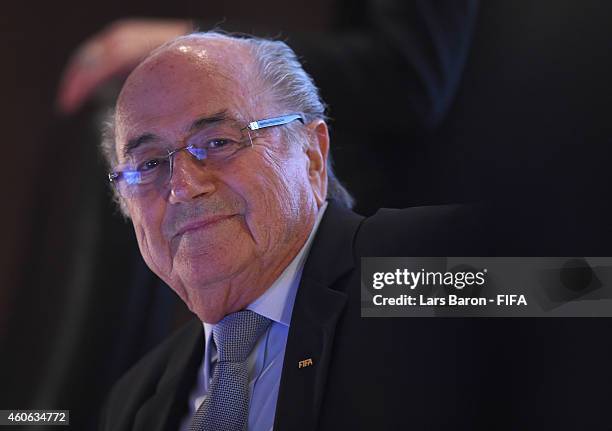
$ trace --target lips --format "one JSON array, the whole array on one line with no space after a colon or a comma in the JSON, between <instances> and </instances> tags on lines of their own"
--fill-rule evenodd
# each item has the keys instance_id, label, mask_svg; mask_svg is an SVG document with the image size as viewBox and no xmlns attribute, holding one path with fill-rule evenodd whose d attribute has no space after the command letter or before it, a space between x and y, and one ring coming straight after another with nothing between
<instances>
[{"instance_id":1,"label":"lips","mask_svg":"<svg viewBox=\"0 0 612 431\"><path fill-rule=\"evenodd\" d=\"M200 229L205 228L220 222L231 218L235 216L235 214L230 215L219 215L207 217L203 219L187 223L182 226L177 232L174 236L179 236L184 234L188 232Z\"/></svg>"}]
</instances>

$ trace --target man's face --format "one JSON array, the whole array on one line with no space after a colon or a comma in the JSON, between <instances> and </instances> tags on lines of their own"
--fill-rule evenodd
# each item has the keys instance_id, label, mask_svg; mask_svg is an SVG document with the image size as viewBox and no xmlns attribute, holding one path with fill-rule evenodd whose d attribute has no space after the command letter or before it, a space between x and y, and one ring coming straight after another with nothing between
<instances>
[{"instance_id":1,"label":"man's face","mask_svg":"<svg viewBox=\"0 0 612 431\"><path fill-rule=\"evenodd\" d=\"M254 137L252 144L215 166L194 159L187 151L175 154L173 174L167 186L150 190L144 195L126 201L143 257L151 269L172 287L202 320L214 323L227 314L242 308L262 294L301 248L311 229L326 188L324 165L327 147L318 153L285 141L279 127L263 130ZM210 41L206 43L177 45L150 58L133 73L124 86L117 105L117 152L120 163L127 160L124 153L127 143L146 136L127 156L183 147L196 134L207 128L225 124L245 126L248 122L286 113L269 99L252 73L250 57L245 50L225 41Z\"/></svg>"}]
</instances>

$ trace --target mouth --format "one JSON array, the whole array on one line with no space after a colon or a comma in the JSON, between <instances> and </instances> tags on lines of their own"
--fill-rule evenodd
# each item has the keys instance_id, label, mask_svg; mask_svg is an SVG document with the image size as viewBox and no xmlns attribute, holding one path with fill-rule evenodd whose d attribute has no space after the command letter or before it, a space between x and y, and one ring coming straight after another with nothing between
<instances>
[{"instance_id":1,"label":"mouth","mask_svg":"<svg viewBox=\"0 0 612 431\"><path fill-rule=\"evenodd\" d=\"M229 215L221 215L208 217L204 219L188 223L180 228L174 236L174 237L178 237L186 233L194 231L211 227L223 221L231 218L236 216L236 214Z\"/></svg>"}]
</instances>

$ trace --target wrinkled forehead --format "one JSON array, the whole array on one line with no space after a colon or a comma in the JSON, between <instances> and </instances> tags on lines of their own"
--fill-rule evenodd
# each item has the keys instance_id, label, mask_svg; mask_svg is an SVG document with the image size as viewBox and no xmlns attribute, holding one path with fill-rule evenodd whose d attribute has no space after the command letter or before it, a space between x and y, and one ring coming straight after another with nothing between
<instances>
[{"instance_id":1,"label":"wrinkled forehead","mask_svg":"<svg viewBox=\"0 0 612 431\"><path fill-rule=\"evenodd\" d=\"M181 129L196 118L223 111L231 112L246 118L256 115L257 107L264 105L263 96L255 72L252 58L246 49L235 42L219 41L192 42L175 43L149 57L135 69L126 82L117 101L116 118L117 144L129 139L131 135L148 132L171 134Z\"/></svg>"}]
</instances>

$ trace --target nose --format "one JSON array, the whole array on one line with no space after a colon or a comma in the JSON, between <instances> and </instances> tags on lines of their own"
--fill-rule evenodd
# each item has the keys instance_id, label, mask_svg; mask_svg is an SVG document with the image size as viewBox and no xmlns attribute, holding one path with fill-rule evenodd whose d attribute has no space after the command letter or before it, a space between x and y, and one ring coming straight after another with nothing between
<instances>
[{"instance_id":1,"label":"nose","mask_svg":"<svg viewBox=\"0 0 612 431\"><path fill-rule=\"evenodd\" d=\"M172 175L169 182L170 191L169 202L172 204L184 203L201 196L213 193L216 189L214 173L186 151L179 151L172 156Z\"/></svg>"}]
</instances>

